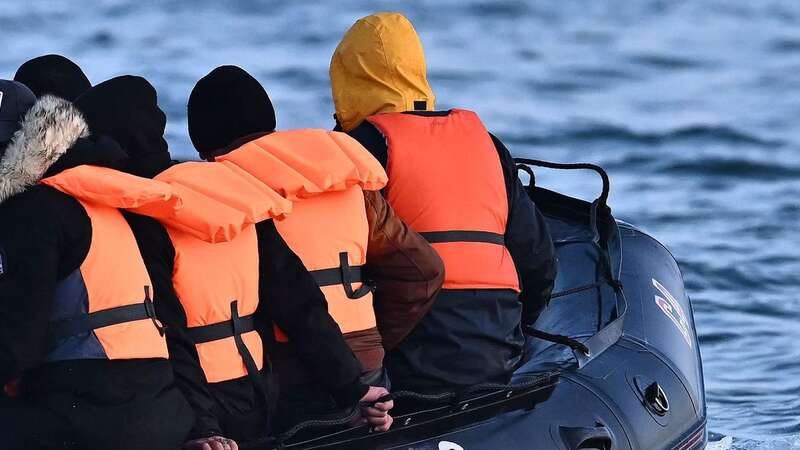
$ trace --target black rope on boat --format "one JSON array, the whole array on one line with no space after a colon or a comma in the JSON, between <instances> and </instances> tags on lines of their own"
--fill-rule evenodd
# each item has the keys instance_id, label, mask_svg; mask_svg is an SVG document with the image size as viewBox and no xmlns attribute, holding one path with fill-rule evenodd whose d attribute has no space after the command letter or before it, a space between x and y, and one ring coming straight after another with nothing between
<instances>
[{"instance_id":1,"label":"black rope on boat","mask_svg":"<svg viewBox=\"0 0 800 450\"><path fill-rule=\"evenodd\" d=\"M268 437L255 440L240 444L240 448L244 450L248 449L271 448L281 449L285 448L286 442L302 431L315 428L325 428L349 425L355 421L361 414L358 407L354 407L346 412L341 416L330 419L314 419L298 423L288 430L275 437Z\"/></svg>"},{"instance_id":2,"label":"black rope on boat","mask_svg":"<svg viewBox=\"0 0 800 450\"><path fill-rule=\"evenodd\" d=\"M509 384L487 383L471 386L458 392L452 391L425 394L412 391L398 391L381 398L371 404L392 400L405 399L423 401L435 404L456 405L465 400L470 400L470 395L488 391L502 392L507 390L508 394L506 398L510 398L512 394L525 392L529 389L537 387L550 380L560 372L557 371L549 371L524 374L518 377L516 381ZM357 407L348 411L347 415L331 419L309 420L298 424L276 437L268 437L239 444L242 450L250 449L271 448L280 450L287 448L287 442L303 430L315 428L340 426L352 424L359 416L360 412Z\"/></svg>"},{"instance_id":3,"label":"black rope on boat","mask_svg":"<svg viewBox=\"0 0 800 450\"><path fill-rule=\"evenodd\" d=\"M532 337L540 339L569 347L570 348L581 352L588 356L590 355L590 351L588 347L581 342L568 336L547 333L540 330L535 329L531 327L527 327L524 332Z\"/></svg>"},{"instance_id":4,"label":"black rope on boat","mask_svg":"<svg viewBox=\"0 0 800 450\"><path fill-rule=\"evenodd\" d=\"M561 297L567 296L581 292L598 288L609 282L601 279L593 283L568 289L551 294L550 299L551 300Z\"/></svg>"}]
</instances>

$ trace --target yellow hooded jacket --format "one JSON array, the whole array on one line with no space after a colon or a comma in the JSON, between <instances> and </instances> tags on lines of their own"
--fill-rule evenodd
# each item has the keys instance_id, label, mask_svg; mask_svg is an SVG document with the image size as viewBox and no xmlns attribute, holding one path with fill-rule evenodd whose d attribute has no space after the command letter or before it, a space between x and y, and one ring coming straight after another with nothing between
<instances>
[{"instance_id":1,"label":"yellow hooded jacket","mask_svg":"<svg viewBox=\"0 0 800 450\"><path fill-rule=\"evenodd\" d=\"M399 13L384 12L365 17L357 21L347 32L333 54L330 66L332 93L337 119L345 132L351 131L368 117L379 113L418 110L434 110L435 97L427 80L424 52L420 39L409 20ZM420 108L415 102L425 102L424 108Z\"/></svg>"}]
</instances>

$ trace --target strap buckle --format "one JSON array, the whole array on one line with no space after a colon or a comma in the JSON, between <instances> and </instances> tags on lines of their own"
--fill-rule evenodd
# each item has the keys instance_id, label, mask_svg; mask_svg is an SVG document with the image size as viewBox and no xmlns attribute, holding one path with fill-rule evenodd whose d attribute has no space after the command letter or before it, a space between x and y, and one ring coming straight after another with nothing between
<instances>
[{"instance_id":1,"label":"strap buckle","mask_svg":"<svg viewBox=\"0 0 800 450\"><path fill-rule=\"evenodd\" d=\"M352 287L353 280L347 252L342 252L339 254L342 283L346 294L349 299L359 299L375 291L375 286L365 281L362 281L362 286L354 291Z\"/></svg>"},{"instance_id":2,"label":"strap buckle","mask_svg":"<svg viewBox=\"0 0 800 450\"><path fill-rule=\"evenodd\" d=\"M342 285L345 292L348 298L353 300L361 298L376 290L375 285L364 277L363 272L363 266L350 266L347 252L341 252L339 255L339 267L309 271L319 287ZM355 290L352 289L352 284L361 282L362 286Z\"/></svg>"},{"instance_id":3,"label":"strap buckle","mask_svg":"<svg viewBox=\"0 0 800 450\"><path fill-rule=\"evenodd\" d=\"M161 337L165 336L166 327L157 317L154 304L151 297L150 292L150 286L144 286L145 295L144 304L146 315L152 322L158 331Z\"/></svg>"}]
</instances>

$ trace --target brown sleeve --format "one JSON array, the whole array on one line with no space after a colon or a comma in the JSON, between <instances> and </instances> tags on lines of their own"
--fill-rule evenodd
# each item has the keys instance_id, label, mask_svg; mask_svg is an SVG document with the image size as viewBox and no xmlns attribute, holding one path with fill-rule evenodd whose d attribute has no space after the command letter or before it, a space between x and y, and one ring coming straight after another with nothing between
<instances>
[{"instance_id":1,"label":"brown sleeve","mask_svg":"<svg viewBox=\"0 0 800 450\"><path fill-rule=\"evenodd\" d=\"M398 218L378 191L365 192L366 209L370 232L367 253L367 273L376 286L374 305L378 326L386 349L390 350L405 338L431 308L444 280L444 265L438 254L422 236L412 230Z\"/></svg>"}]
</instances>

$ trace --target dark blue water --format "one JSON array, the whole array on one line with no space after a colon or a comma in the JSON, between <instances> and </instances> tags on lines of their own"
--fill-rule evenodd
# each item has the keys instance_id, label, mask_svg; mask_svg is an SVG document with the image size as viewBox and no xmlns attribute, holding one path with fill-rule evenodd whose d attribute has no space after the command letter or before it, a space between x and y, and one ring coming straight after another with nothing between
<instances>
[{"instance_id":1,"label":"dark blue water","mask_svg":"<svg viewBox=\"0 0 800 450\"><path fill-rule=\"evenodd\" d=\"M186 134L185 101L194 82L218 64L240 64L260 79L274 98L280 127L330 127L332 111L327 74L329 58L341 35L357 17L380 10L402 10L414 21L425 43L431 80L443 108L458 106L478 110L490 128L504 139L516 155L570 162L593 161L609 169L613 184L612 205L617 216L645 228L671 248L680 262L694 306L704 359L711 431L733 438L733 449L800 449L800 144L800 1L710 0L689 2L644 0L529 2L454 0L397 3L348 0L326 3L247 1L236 2L170 1L138 1L29 1L0 3L0 76L9 77L26 58L49 52L63 53L79 61L94 83L122 73L143 74L155 84L170 121L168 138L176 157L194 156ZM541 172L540 182L575 195L592 196L600 186L590 175ZM717 448L731 448L728 439Z\"/></svg>"}]
</instances>

